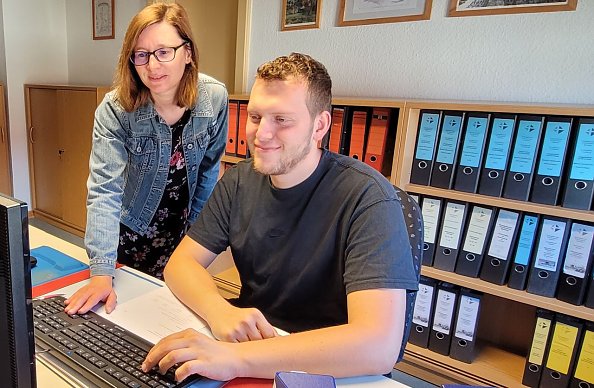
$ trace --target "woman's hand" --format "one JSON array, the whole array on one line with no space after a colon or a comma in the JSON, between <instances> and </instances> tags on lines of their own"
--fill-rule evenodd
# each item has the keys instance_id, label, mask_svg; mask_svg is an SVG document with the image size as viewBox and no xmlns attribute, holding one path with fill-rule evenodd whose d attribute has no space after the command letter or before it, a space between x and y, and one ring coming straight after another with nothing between
<instances>
[{"instance_id":1,"label":"woman's hand","mask_svg":"<svg viewBox=\"0 0 594 388\"><path fill-rule=\"evenodd\" d=\"M65 302L65 312L68 314L83 314L87 312L100 302L104 302L106 312L110 313L114 310L117 303L117 297L112 284L112 276L93 276L88 284L84 286L77 291L69 298Z\"/></svg>"}]
</instances>

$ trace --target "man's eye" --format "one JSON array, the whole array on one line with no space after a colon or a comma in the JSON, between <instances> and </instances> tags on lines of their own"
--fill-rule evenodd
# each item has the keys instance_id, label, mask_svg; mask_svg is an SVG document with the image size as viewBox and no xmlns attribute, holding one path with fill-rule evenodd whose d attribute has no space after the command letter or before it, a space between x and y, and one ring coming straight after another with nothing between
<instances>
[{"instance_id":1,"label":"man's eye","mask_svg":"<svg viewBox=\"0 0 594 388\"><path fill-rule=\"evenodd\" d=\"M260 117L256 115L250 115L249 117L252 122L258 122L260 119Z\"/></svg>"},{"instance_id":2,"label":"man's eye","mask_svg":"<svg viewBox=\"0 0 594 388\"><path fill-rule=\"evenodd\" d=\"M278 117L276 118L277 122L281 123L285 123L287 121L286 118L282 117Z\"/></svg>"}]
</instances>

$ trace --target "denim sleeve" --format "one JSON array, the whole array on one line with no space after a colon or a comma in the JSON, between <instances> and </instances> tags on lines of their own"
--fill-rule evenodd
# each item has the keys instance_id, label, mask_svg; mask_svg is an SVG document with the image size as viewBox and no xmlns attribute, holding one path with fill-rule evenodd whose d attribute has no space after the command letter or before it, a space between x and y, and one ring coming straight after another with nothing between
<instances>
[{"instance_id":1,"label":"denim sleeve","mask_svg":"<svg viewBox=\"0 0 594 388\"><path fill-rule=\"evenodd\" d=\"M123 191L124 173L128 158L125 146L125 132L122 120L124 116L121 110L116 107L108 94L96 110L93 130L92 147L89 164L90 172L87 184L88 191L87 204L87 222L85 238L85 244L90 263L90 270L91 276L102 275L109 275L114 276L119 238L120 217Z\"/></svg>"},{"instance_id":2,"label":"denim sleeve","mask_svg":"<svg viewBox=\"0 0 594 388\"><path fill-rule=\"evenodd\" d=\"M216 124L212 126L209 144L199 167L194 198L192 200L189 221L190 225L195 222L205 203L211 194L218 177L220 165L220 160L225 150L227 138L228 126L228 95L226 90L221 86L220 103L214 104L215 110L218 104L218 113L215 119Z\"/></svg>"}]
</instances>

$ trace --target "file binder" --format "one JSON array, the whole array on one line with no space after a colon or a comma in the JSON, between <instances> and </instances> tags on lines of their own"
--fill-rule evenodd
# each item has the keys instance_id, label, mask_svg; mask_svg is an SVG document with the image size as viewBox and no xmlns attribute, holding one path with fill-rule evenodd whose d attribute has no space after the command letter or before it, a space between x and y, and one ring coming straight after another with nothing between
<instances>
[{"instance_id":1,"label":"file binder","mask_svg":"<svg viewBox=\"0 0 594 388\"><path fill-rule=\"evenodd\" d=\"M433 266L436 246L436 240L438 232L440 229L440 225L442 205L443 201L441 199L424 196L421 205L424 229L424 237L423 252L422 265Z\"/></svg>"},{"instance_id":2,"label":"file binder","mask_svg":"<svg viewBox=\"0 0 594 388\"><path fill-rule=\"evenodd\" d=\"M329 146L329 150L336 153L341 153L344 147L341 143L344 136L345 138L348 131L345 131L347 118L347 107L332 107L332 118L331 125Z\"/></svg>"},{"instance_id":3,"label":"file binder","mask_svg":"<svg viewBox=\"0 0 594 388\"><path fill-rule=\"evenodd\" d=\"M421 203L421 197L417 194L412 193L408 192L409 196L414 199L416 203L420 205Z\"/></svg>"},{"instance_id":4,"label":"file binder","mask_svg":"<svg viewBox=\"0 0 594 388\"><path fill-rule=\"evenodd\" d=\"M485 250L487 236L489 236L494 220L492 208L475 205L470 213L470 218L467 226L463 243L458 255L455 272L462 275L473 277L478 277Z\"/></svg>"},{"instance_id":5,"label":"file binder","mask_svg":"<svg viewBox=\"0 0 594 388\"><path fill-rule=\"evenodd\" d=\"M444 214L441 223L441 227L439 243L435 253L435 257L433 265L436 268L447 271L453 272L455 268L459 248L467 213L467 204L454 201L448 201L445 206Z\"/></svg>"},{"instance_id":6,"label":"file binder","mask_svg":"<svg viewBox=\"0 0 594 388\"><path fill-rule=\"evenodd\" d=\"M419 288L415 302L413 313L412 327L410 331L408 342L427 349L434 310L437 283L438 282L433 279L422 276L421 275L419 283Z\"/></svg>"},{"instance_id":7,"label":"file binder","mask_svg":"<svg viewBox=\"0 0 594 388\"><path fill-rule=\"evenodd\" d=\"M438 135L441 118L441 111L421 110L420 115L417 133L416 146L410 180L411 183L422 185L429 185L435 153L435 147Z\"/></svg>"},{"instance_id":8,"label":"file binder","mask_svg":"<svg viewBox=\"0 0 594 388\"><path fill-rule=\"evenodd\" d=\"M577 318L566 316L558 313L554 324L552 336L543 373L541 379L540 386L545 387L568 387L576 358L579 342L583 328L583 324Z\"/></svg>"},{"instance_id":9,"label":"file binder","mask_svg":"<svg viewBox=\"0 0 594 388\"><path fill-rule=\"evenodd\" d=\"M499 209L492 235L490 240L486 258L479 277L484 280L495 284L502 285L506 282L512 258L513 247L517 234L519 220L520 216L519 212L503 209Z\"/></svg>"},{"instance_id":10,"label":"file binder","mask_svg":"<svg viewBox=\"0 0 594 388\"><path fill-rule=\"evenodd\" d=\"M594 386L594 323L590 322L586 322L584 326L582 338L576 361L576 367L570 382L570 388L581 388Z\"/></svg>"},{"instance_id":11,"label":"file binder","mask_svg":"<svg viewBox=\"0 0 594 388\"><path fill-rule=\"evenodd\" d=\"M508 165L509 154L515 129L516 116L507 114L495 114L492 119L484 164L480 175L478 192L481 194L500 197L502 193L506 170Z\"/></svg>"},{"instance_id":12,"label":"file binder","mask_svg":"<svg viewBox=\"0 0 594 388\"><path fill-rule=\"evenodd\" d=\"M594 268L589 276L588 284L589 282L587 293L584 304L585 306L590 308L594 308Z\"/></svg>"},{"instance_id":13,"label":"file binder","mask_svg":"<svg viewBox=\"0 0 594 388\"><path fill-rule=\"evenodd\" d=\"M228 116L228 131L227 142L225 152L228 155L235 156L237 152L237 137L238 133L239 101L229 101L228 108L229 109Z\"/></svg>"},{"instance_id":14,"label":"file binder","mask_svg":"<svg viewBox=\"0 0 594 388\"><path fill-rule=\"evenodd\" d=\"M594 193L594 164L592 155L594 155L594 118L580 118L577 131L577 137L573 147L573 151L569 168L569 175L563 199L563 206L578 209L590 210Z\"/></svg>"},{"instance_id":15,"label":"file binder","mask_svg":"<svg viewBox=\"0 0 594 388\"><path fill-rule=\"evenodd\" d=\"M537 318L533 337L529 354L525 364L523 376L522 380L522 384L534 388L538 387L541 377L544 364L544 359L548 351L551 335L551 330L553 326L554 314L550 311L538 308L536 311Z\"/></svg>"},{"instance_id":16,"label":"file binder","mask_svg":"<svg viewBox=\"0 0 594 388\"><path fill-rule=\"evenodd\" d=\"M239 120L238 124L237 145L237 156L247 157L248 153L247 139L246 132L247 118L248 120L247 113L247 103L239 103Z\"/></svg>"},{"instance_id":17,"label":"file binder","mask_svg":"<svg viewBox=\"0 0 594 388\"><path fill-rule=\"evenodd\" d=\"M357 110L353 112L351 127L351 132L349 150L349 156L355 159L362 161L364 160L364 146L367 124L367 112L365 111Z\"/></svg>"},{"instance_id":18,"label":"file binder","mask_svg":"<svg viewBox=\"0 0 594 388\"><path fill-rule=\"evenodd\" d=\"M484 152L487 136L487 132L490 120L491 114L487 113L479 113L473 112L468 114L465 125L464 138L460 154L460 158L455 175L454 189L460 191L476 193L478 186L480 170Z\"/></svg>"},{"instance_id":19,"label":"file binder","mask_svg":"<svg viewBox=\"0 0 594 388\"><path fill-rule=\"evenodd\" d=\"M537 163L536 173L530 197L531 202L553 205L557 204L560 192L562 176L564 170L567 151L572 125L572 118L554 117L549 117L546 122L543 140Z\"/></svg>"},{"instance_id":20,"label":"file binder","mask_svg":"<svg viewBox=\"0 0 594 388\"><path fill-rule=\"evenodd\" d=\"M527 288L527 292L543 296L552 297L555 295L560 274L560 268L561 256L565 253L570 226L571 221L552 217L543 217L540 227L536 247L536 253L530 271Z\"/></svg>"},{"instance_id":21,"label":"file binder","mask_svg":"<svg viewBox=\"0 0 594 388\"><path fill-rule=\"evenodd\" d=\"M431 332L427 348L443 355L449 355L452 332L452 326L458 302L458 298L459 288L449 283L441 282L438 286Z\"/></svg>"},{"instance_id":22,"label":"file binder","mask_svg":"<svg viewBox=\"0 0 594 388\"><path fill-rule=\"evenodd\" d=\"M435 160L430 178L430 186L449 189L453 186L454 168L458 153L458 147L461 137L461 130L464 114L460 112L444 112L439 133L439 138Z\"/></svg>"},{"instance_id":23,"label":"file binder","mask_svg":"<svg viewBox=\"0 0 594 388\"><path fill-rule=\"evenodd\" d=\"M540 116L520 116L519 118L512 150L509 170L506 176L504 187L503 196L507 198L527 201L530 192L536 159L536 155L540 142L541 135L544 122L544 117Z\"/></svg>"},{"instance_id":24,"label":"file binder","mask_svg":"<svg viewBox=\"0 0 594 388\"><path fill-rule=\"evenodd\" d=\"M471 363L474 361L477 338L477 331L480 312L481 300L482 294L468 289L463 288L460 292L453 337L450 352L450 357L466 363Z\"/></svg>"},{"instance_id":25,"label":"file binder","mask_svg":"<svg viewBox=\"0 0 594 388\"><path fill-rule=\"evenodd\" d=\"M382 172L387 141L390 122L390 109L386 108L374 108L372 114L372 118L368 134L367 143L364 162L380 172Z\"/></svg>"},{"instance_id":26,"label":"file binder","mask_svg":"<svg viewBox=\"0 0 594 388\"><path fill-rule=\"evenodd\" d=\"M536 237L539 220L539 216L534 214L524 214L522 219L521 228L517 240L514 257L514 260L507 285L511 288L520 290L524 290L526 286L534 244Z\"/></svg>"},{"instance_id":27,"label":"file binder","mask_svg":"<svg viewBox=\"0 0 594 388\"><path fill-rule=\"evenodd\" d=\"M576 305L583 304L592 264L594 249L594 226L574 222L572 225L566 252L560 277L557 295L557 299Z\"/></svg>"}]
</instances>

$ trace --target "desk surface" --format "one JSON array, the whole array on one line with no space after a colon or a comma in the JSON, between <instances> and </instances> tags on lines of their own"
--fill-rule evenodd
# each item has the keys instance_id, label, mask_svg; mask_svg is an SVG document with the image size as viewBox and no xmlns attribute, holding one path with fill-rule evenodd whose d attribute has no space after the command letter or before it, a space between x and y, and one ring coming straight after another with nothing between
<instances>
[{"instance_id":1,"label":"desk surface","mask_svg":"<svg viewBox=\"0 0 594 388\"><path fill-rule=\"evenodd\" d=\"M122 304L165 283L131 269L126 268L118 270L114 283L118 296L118 302ZM83 386L75 381L65 372L59 366L38 357L37 364L37 387L42 388L53 388L67 386ZM80 247L60 239L35 227L30 226L30 244L32 248L44 245L49 246L88 264L87 256L84 249ZM403 384L381 376L366 376L346 379L337 379L337 387L359 388L368 387L381 388L408 387ZM64 288L56 292L69 295L76 291L85 281ZM223 383L209 380L200 382L195 386L202 387L220 387Z\"/></svg>"}]
</instances>

